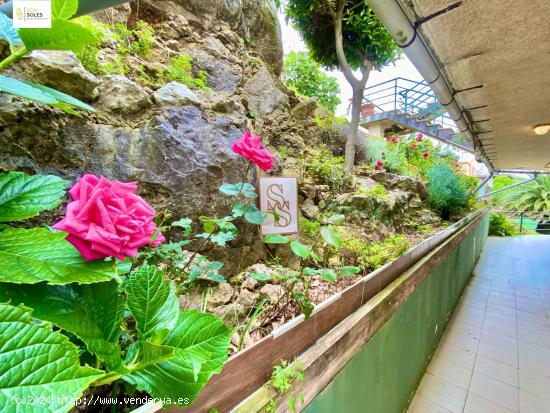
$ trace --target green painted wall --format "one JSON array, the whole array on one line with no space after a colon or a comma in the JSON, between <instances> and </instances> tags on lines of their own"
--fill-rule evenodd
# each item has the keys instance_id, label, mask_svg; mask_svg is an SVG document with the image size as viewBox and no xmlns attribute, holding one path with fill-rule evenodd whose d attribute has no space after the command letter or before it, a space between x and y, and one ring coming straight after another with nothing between
<instances>
[{"instance_id":1,"label":"green painted wall","mask_svg":"<svg viewBox=\"0 0 550 413\"><path fill-rule=\"evenodd\" d=\"M480 223L447 258L443 263L434 269L421 285L331 382L305 409L305 413L400 413L405 411L417 385L424 372L430 357L439 341L464 287L472 272L487 237L488 227L488 213Z\"/></svg>"}]
</instances>

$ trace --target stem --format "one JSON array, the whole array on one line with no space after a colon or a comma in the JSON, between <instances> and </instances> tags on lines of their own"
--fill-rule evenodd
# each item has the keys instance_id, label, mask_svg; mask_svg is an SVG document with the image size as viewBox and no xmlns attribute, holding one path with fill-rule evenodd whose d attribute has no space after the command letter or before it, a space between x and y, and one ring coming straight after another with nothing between
<instances>
[{"instance_id":1,"label":"stem","mask_svg":"<svg viewBox=\"0 0 550 413\"><path fill-rule=\"evenodd\" d=\"M117 381L116 381L113 383L111 400L116 399L118 395L119 386L119 382ZM117 411L117 403L115 400L115 404L111 404L110 409L111 413L116 413Z\"/></svg>"},{"instance_id":2,"label":"stem","mask_svg":"<svg viewBox=\"0 0 550 413\"><path fill-rule=\"evenodd\" d=\"M18 60L29 52L24 46L23 48L22 48L18 51L10 55L2 61L0 63L0 72L4 71L8 66Z\"/></svg>"}]
</instances>

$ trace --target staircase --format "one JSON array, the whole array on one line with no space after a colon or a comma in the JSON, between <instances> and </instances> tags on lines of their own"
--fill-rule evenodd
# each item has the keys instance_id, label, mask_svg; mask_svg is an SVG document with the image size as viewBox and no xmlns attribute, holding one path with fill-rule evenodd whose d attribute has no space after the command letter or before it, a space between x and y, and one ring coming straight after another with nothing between
<instances>
[{"instance_id":1,"label":"staircase","mask_svg":"<svg viewBox=\"0 0 550 413\"><path fill-rule=\"evenodd\" d=\"M445 111L445 109L439 102L428 84L422 81L418 82L402 78L396 78L391 80L366 88L361 116L360 125L367 128L376 123L380 123L389 127L397 125L409 132L420 132L463 151L474 153L472 145L459 134L454 123Z\"/></svg>"}]
</instances>

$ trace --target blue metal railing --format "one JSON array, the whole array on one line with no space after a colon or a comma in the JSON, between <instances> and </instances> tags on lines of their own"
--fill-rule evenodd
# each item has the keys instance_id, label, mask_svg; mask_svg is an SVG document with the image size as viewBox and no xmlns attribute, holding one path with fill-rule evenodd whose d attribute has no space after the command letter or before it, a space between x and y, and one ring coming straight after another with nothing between
<instances>
[{"instance_id":1,"label":"blue metal railing","mask_svg":"<svg viewBox=\"0 0 550 413\"><path fill-rule=\"evenodd\" d=\"M399 77L366 88L364 96L363 103L372 105L374 114L395 111L396 111L415 118L420 121L425 121L436 127L453 129L453 131L458 132L456 126L446 112L444 107L438 102L437 98L429 85L423 81L415 81L405 78Z\"/></svg>"}]
</instances>

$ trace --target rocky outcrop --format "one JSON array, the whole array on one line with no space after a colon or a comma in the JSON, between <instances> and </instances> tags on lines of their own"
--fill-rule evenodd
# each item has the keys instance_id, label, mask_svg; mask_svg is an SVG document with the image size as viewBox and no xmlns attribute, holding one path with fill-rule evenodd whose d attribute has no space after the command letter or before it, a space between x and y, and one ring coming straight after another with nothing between
<instances>
[{"instance_id":1,"label":"rocky outcrop","mask_svg":"<svg viewBox=\"0 0 550 413\"><path fill-rule=\"evenodd\" d=\"M153 96L156 103L161 106L166 105L174 105L197 104L199 103L199 99L195 93L189 89L186 85L174 81L167 84L154 92Z\"/></svg>"},{"instance_id":2,"label":"rocky outcrop","mask_svg":"<svg viewBox=\"0 0 550 413\"><path fill-rule=\"evenodd\" d=\"M99 88L100 97L96 105L99 108L118 114L133 114L145 108L151 104L150 97L143 87L122 75L109 75L102 78Z\"/></svg>"}]
</instances>

